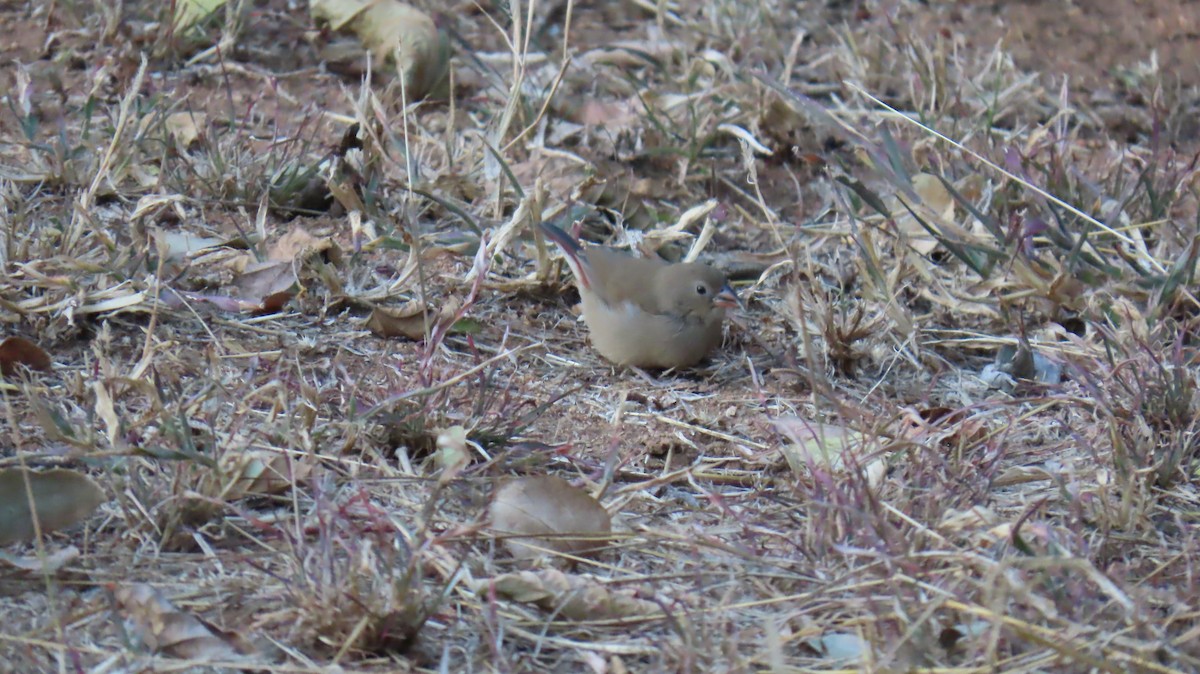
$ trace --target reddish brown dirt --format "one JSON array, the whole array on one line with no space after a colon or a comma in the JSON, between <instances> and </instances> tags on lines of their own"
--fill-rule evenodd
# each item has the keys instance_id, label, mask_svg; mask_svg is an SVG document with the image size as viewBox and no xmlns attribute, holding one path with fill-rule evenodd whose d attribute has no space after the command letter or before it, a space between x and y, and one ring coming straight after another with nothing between
<instances>
[{"instance_id":1,"label":"reddish brown dirt","mask_svg":"<svg viewBox=\"0 0 1200 674\"><path fill-rule=\"evenodd\" d=\"M1162 72L1186 87L1200 86L1200 3L1174 0L1120 0L1113 2L1040 2L1036 0L974 1L940 4L950 6L937 9L932 16L947 23L946 28L967 35L968 44L982 50L990 49L1001 39L1003 48L1011 53L1018 67L1041 72L1053 77L1069 76L1074 87L1084 90L1120 85L1121 73L1149 63L1155 52Z\"/></svg>"}]
</instances>

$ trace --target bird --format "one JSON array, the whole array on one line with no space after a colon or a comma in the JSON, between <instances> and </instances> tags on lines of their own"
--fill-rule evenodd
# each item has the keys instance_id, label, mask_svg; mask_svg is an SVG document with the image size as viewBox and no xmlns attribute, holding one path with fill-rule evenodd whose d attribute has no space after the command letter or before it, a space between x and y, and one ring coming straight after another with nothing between
<instances>
[{"instance_id":1,"label":"bird","mask_svg":"<svg viewBox=\"0 0 1200 674\"><path fill-rule=\"evenodd\" d=\"M604 246L583 246L555 224L541 222L540 230L562 250L575 279L580 294L584 321L588 327L594 348L606 359L618 365L664 370L690 367L700 362L722 342L722 326L727 309L743 306L740 299L719 270L699 262L670 263L660 259L641 258Z\"/></svg>"}]
</instances>

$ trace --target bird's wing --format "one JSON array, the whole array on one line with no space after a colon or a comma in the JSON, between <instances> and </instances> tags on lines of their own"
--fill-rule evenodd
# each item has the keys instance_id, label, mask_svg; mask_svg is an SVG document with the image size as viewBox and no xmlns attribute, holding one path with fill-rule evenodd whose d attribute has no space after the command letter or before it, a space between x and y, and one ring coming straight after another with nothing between
<instances>
[{"instance_id":1,"label":"bird's wing","mask_svg":"<svg viewBox=\"0 0 1200 674\"><path fill-rule=\"evenodd\" d=\"M607 304L614 307L624 303L631 303L649 313L661 313L655 288L657 274L667 263L659 261L635 257L616 250L592 246L584 249L585 265L591 278L591 291Z\"/></svg>"}]
</instances>

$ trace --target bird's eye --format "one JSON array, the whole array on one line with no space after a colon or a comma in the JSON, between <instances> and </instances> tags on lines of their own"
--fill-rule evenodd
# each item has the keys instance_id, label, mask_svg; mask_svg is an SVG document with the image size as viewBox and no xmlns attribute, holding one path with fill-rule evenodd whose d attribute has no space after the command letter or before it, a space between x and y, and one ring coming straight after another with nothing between
<instances>
[{"instance_id":1,"label":"bird's eye","mask_svg":"<svg viewBox=\"0 0 1200 674\"><path fill-rule=\"evenodd\" d=\"M703 296L708 294L708 290L706 286L702 284L698 284L696 287L696 291L698 295Z\"/></svg>"}]
</instances>

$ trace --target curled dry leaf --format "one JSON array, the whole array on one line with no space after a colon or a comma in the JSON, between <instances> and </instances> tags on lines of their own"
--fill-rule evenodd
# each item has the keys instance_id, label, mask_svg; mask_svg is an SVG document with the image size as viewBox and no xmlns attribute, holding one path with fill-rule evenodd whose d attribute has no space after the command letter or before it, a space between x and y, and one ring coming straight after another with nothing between
<instances>
[{"instance_id":1,"label":"curled dry leaf","mask_svg":"<svg viewBox=\"0 0 1200 674\"><path fill-rule=\"evenodd\" d=\"M659 619L662 615L661 607L653 602L636 598L631 593L615 591L590 579L565 573L551 568L535 572L529 571L501 575L493 579L480 579L474 588L477 593L489 592L493 587L497 596L516 602L532 604L570 620Z\"/></svg>"},{"instance_id":2,"label":"curled dry leaf","mask_svg":"<svg viewBox=\"0 0 1200 674\"><path fill-rule=\"evenodd\" d=\"M295 227L270 246L267 257L272 260L283 261L302 260L318 254L328 255L335 264L340 260L341 251L331 238L314 236L302 227Z\"/></svg>"},{"instance_id":3,"label":"curled dry leaf","mask_svg":"<svg viewBox=\"0 0 1200 674\"><path fill-rule=\"evenodd\" d=\"M1013 466L1003 471L993 482L994 488L1001 488L1033 482L1048 481L1055 479L1054 475L1043 467L1037 466Z\"/></svg>"},{"instance_id":4,"label":"curled dry leaf","mask_svg":"<svg viewBox=\"0 0 1200 674\"><path fill-rule=\"evenodd\" d=\"M188 111L181 111L169 114L164 121L165 128L169 134L183 150L187 150L203 136L202 129L207 122L207 116L203 113L199 113Z\"/></svg>"},{"instance_id":5,"label":"curled dry leaf","mask_svg":"<svg viewBox=\"0 0 1200 674\"><path fill-rule=\"evenodd\" d=\"M933 442L945 448L961 448L983 441L987 435L987 429L980 417L972 417L964 410L945 407L930 407L917 410L910 408L906 410L899 420L895 437L911 439L916 442Z\"/></svg>"},{"instance_id":6,"label":"curled dry leaf","mask_svg":"<svg viewBox=\"0 0 1200 674\"><path fill-rule=\"evenodd\" d=\"M468 443L468 435L466 429L460 425L455 425L438 432L436 439L437 451L434 455L434 461L442 472L442 479L444 480L455 475L470 462L471 453Z\"/></svg>"},{"instance_id":7,"label":"curled dry leaf","mask_svg":"<svg viewBox=\"0 0 1200 674\"><path fill-rule=\"evenodd\" d=\"M641 67L650 64L659 64L671 61L676 55L686 53L688 49L680 43L664 40L645 40L643 41L626 41L614 42L602 47L588 51L578 57L584 72L589 72L590 68L605 65L612 65L622 67Z\"/></svg>"},{"instance_id":8,"label":"curled dry leaf","mask_svg":"<svg viewBox=\"0 0 1200 674\"><path fill-rule=\"evenodd\" d=\"M164 305L173 309L184 308L188 302L194 302L210 304L221 310L233 313L242 311L245 307L244 303L237 299L220 295L184 292L165 287L160 296L160 300Z\"/></svg>"},{"instance_id":9,"label":"curled dry leaf","mask_svg":"<svg viewBox=\"0 0 1200 674\"><path fill-rule=\"evenodd\" d=\"M30 501L31 492L40 530L44 533L68 527L87 519L105 499L103 491L86 475L67 469L56 469L40 472L19 468L0 470L0 546L17 541L33 539L36 535ZM25 486L28 477L28 492Z\"/></svg>"},{"instance_id":10,"label":"curled dry leaf","mask_svg":"<svg viewBox=\"0 0 1200 674\"><path fill-rule=\"evenodd\" d=\"M287 456L279 453L263 450L254 450L245 452L231 452L226 454L220 462L222 470L214 472L213 475L222 475L225 483L210 492L202 489L202 493L210 493L221 498L232 500L254 495L268 495L286 492L295 482L308 476L312 470L312 465L302 460L297 459L290 462Z\"/></svg>"},{"instance_id":11,"label":"curled dry leaf","mask_svg":"<svg viewBox=\"0 0 1200 674\"><path fill-rule=\"evenodd\" d=\"M52 362L47 352L30 340L17 336L11 336L0 342L0 374L8 377L17 371L18 366L23 365L31 369L45 371L51 369Z\"/></svg>"},{"instance_id":12,"label":"curled dry leaf","mask_svg":"<svg viewBox=\"0 0 1200 674\"><path fill-rule=\"evenodd\" d=\"M877 443L878 438L871 438L860 432L842 426L809 421L793 416L784 416L774 420L775 428L793 443L781 446L781 451L791 470L799 474L816 467L834 471L844 470L849 457L860 465L871 486L877 486L886 474L886 463L882 457L875 457L868 460L864 448L869 439Z\"/></svg>"},{"instance_id":13,"label":"curled dry leaf","mask_svg":"<svg viewBox=\"0 0 1200 674\"><path fill-rule=\"evenodd\" d=\"M828 633L808 643L829 660L847 663L859 661L869 652L869 645L858 634L844 633Z\"/></svg>"},{"instance_id":14,"label":"curled dry leaf","mask_svg":"<svg viewBox=\"0 0 1200 674\"><path fill-rule=\"evenodd\" d=\"M912 180L913 188L922 201L918 204L909 204L927 225L938 230L953 222L955 217L955 202L950 193L936 176L925 173L917 173ZM921 255L927 255L938 246L938 240L926 230L913 214L897 202L892 210L896 215L895 221L898 228L907 235L910 246Z\"/></svg>"},{"instance_id":15,"label":"curled dry leaf","mask_svg":"<svg viewBox=\"0 0 1200 674\"><path fill-rule=\"evenodd\" d=\"M774 422L775 428L793 442L792 446L783 448L785 458L794 471L800 471L805 465L814 464L836 469L843 467L843 452L860 450L863 445L863 437L860 432L838 425L809 421L796 417L779 417Z\"/></svg>"},{"instance_id":16,"label":"curled dry leaf","mask_svg":"<svg viewBox=\"0 0 1200 674\"><path fill-rule=\"evenodd\" d=\"M236 297L231 298L217 295L203 295L176 291L164 299L170 306L181 305L183 299L210 303L223 310L259 313L272 313L280 311L295 296L298 283L297 266L313 255L322 254L335 264L341 261L340 250L330 238L315 236L297 226L272 244L267 252L267 259L261 261L248 251L232 251L232 255L224 259L225 266L236 274L234 284L237 289Z\"/></svg>"},{"instance_id":17,"label":"curled dry leaf","mask_svg":"<svg viewBox=\"0 0 1200 674\"><path fill-rule=\"evenodd\" d=\"M80 556L80 551L74 546L68 546L41 557L36 555L24 556L16 556L0 551L0 561L18 569L31 572L48 573L55 573L63 567Z\"/></svg>"},{"instance_id":18,"label":"curled dry leaf","mask_svg":"<svg viewBox=\"0 0 1200 674\"><path fill-rule=\"evenodd\" d=\"M967 531L972 531L993 526L999 522L999 518L994 511L985 506L975 505L965 510L949 509L943 516L937 527L941 532L948 534L955 534Z\"/></svg>"},{"instance_id":19,"label":"curled dry leaf","mask_svg":"<svg viewBox=\"0 0 1200 674\"><path fill-rule=\"evenodd\" d=\"M176 0L174 5L175 11L173 22L173 30L177 32L185 31L193 27L225 5L227 0Z\"/></svg>"},{"instance_id":20,"label":"curled dry leaf","mask_svg":"<svg viewBox=\"0 0 1200 674\"><path fill-rule=\"evenodd\" d=\"M782 97L772 97L763 105L757 108L757 127L761 129L767 139L777 145L793 148L793 151L798 151L801 144L802 134L811 127L806 117L790 105ZM818 156L816 161L822 161Z\"/></svg>"},{"instance_id":21,"label":"curled dry leaf","mask_svg":"<svg viewBox=\"0 0 1200 674\"><path fill-rule=\"evenodd\" d=\"M616 132L620 132L641 124L647 115L641 99L635 96L622 100L605 100L590 98L584 99L575 106L565 109L567 118L584 126L601 126Z\"/></svg>"},{"instance_id":22,"label":"curled dry leaf","mask_svg":"<svg viewBox=\"0 0 1200 674\"><path fill-rule=\"evenodd\" d=\"M620 212L624 220L625 227L640 230L652 230L660 225L660 216L651 205L656 199L677 195L667 181L656 178L634 178L627 163L616 161L585 162L581 159L546 154L533 154L526 159L512 164L510 168L520 184L534 184L540 180L548 193L569 195L569 202L581 202ZM606 238L611 232L611 226L607 220L596 217L584 219L582 225L586 239ZM614 149L599 150L606 143L611 144L612 134L604 134L591 140L598 154L614 154Z\"/></svg>"},{"instance_id":23,"label":"curled dry leaf","mask_svg":"<svg viewBox=\"0 0 1200 674\"><path fill-rule=\"evenodd\" d=\"M298 282L292 261L269 260L249 264L236 281L243 307L255 312L268 313L278 312L295 294L294 288Z\"/></svg>"},{"instance_id":24,"label":"curled dry leaf","mask_svg":"<svg viewBox=\"0 0 1200 674\"><path fill-rule=\"evenodd\" d=\"M117 602L136 631L137 636L153 651L181 658L205 661L241 661L254 651L252 647L238 639L236 635L223 632L195 616L179 610L156 590L147 584L134 584L117 588L114 593Z\"/></svg>"},{"instance_id":25,"label":"curled dry leaf","mask_svg":"<svg viewBox=\"0 0 1200 674\"><path fill-rule=\"evenodd\" d=\"M165 260L170 261L178 260L197 252L222 245L223 241L219 239L194 235L186 232L178 231L156 230L153 235L158 254Z\"/></svg>"},{"instance_id":26,"label":"curled dry leaf","mask_svg":"<svg viewBox=\"0 0 1200 674\"><path fill-rule=\"evenodd\" d=\"M545 554L560 553L571 555L587 555L595 553L609 539L611 532L611 518L601 504L584 491L555 476L535 476L515 479L501 486L495 494L490 509L493 530L504 537L503 542L511 554L518 559L531 559Z\"/></svg>"},{"instance_id":27,"label":"curled dry leaf","mask_svg":"<svg viewBox=\"0 0 1200 674\"><path fill-rule=\"evenodd\" d=\"M392 64L403 81L408 100L417 100L436 93L446 85L450 58L450 43L447 35L439 30L431 17L412 6L395 0L311 0L310 13L316 21L328 23L334 30L351 30L372 54L375 62Z\"/></svg>"},{"instance_id":28,"label":"curled dry leaf","mask_svg":"<svg viewBox=\"0 0 1200 674\"><path fill-rule=\"evenodd\" d=\"M451 320L457 311L459 302L452 300L445 302L435 313L432 309L418 300L413 300L398 308L375 307L366 322L366 327L376 335L384 338L403 337L414 340L424 340L426 323L432 329L442 321Z\"/></svg>"}]
</instances>

